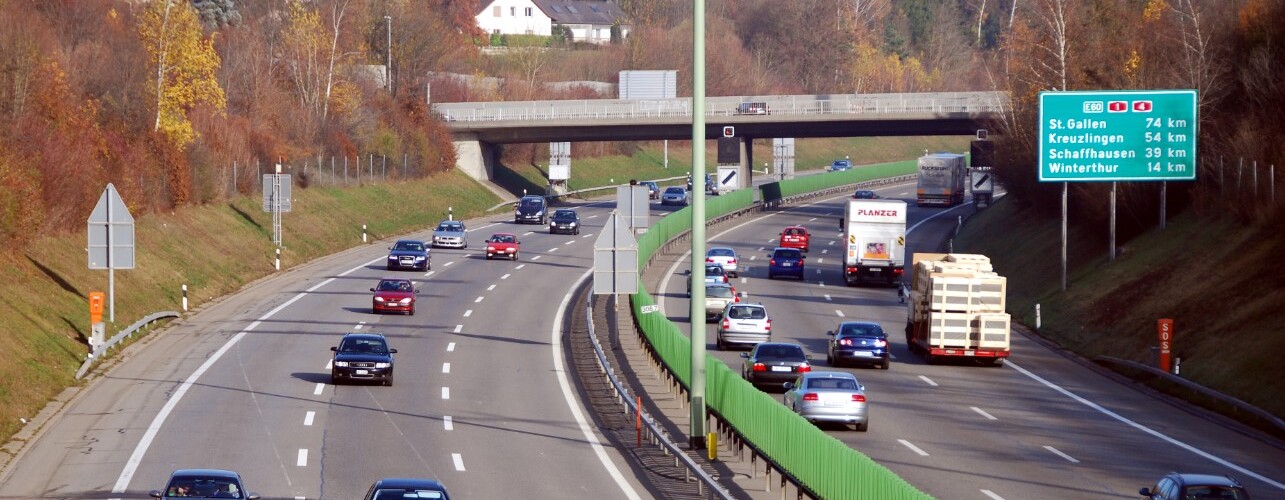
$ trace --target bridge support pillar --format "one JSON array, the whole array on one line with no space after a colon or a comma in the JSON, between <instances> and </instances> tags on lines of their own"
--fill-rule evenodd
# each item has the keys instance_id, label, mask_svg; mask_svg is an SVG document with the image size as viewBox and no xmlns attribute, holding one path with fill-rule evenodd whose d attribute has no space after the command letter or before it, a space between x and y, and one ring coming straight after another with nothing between
<instances>
[{"instance_id":1,"label":"bridge support pillar","mask_svg":"<svg viewBox=\"0 0 1285 500\"><path fill-rule=\"evenodd\" d=\"M498 148L492 144L481 142L475 134L456 133L453 141L457 155L457 163L456 167L474 179L485 183L491 180L498 154Z\"/></svg>"},{"instance_id":2,"label":"bridge support pillar","mask_svg":"<svg viewBox=\"0 0 1285 500\"><path fill-rule=\"evenodd\" d=\"M753 137L744 136L740 138L740 161L737 173L741 181L740 185L743 189L753 187Z\"/></svg>"}]
</instances>

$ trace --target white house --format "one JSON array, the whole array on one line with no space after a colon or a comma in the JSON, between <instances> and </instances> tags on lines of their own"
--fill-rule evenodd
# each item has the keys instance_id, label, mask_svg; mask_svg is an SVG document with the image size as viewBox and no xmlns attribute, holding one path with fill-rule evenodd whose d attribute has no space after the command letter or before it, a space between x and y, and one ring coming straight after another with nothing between
<instances>
[{"instance_id":1,"label":"white house","mask_svg":"<svg viewBox=\"0 0 1285 500\"><path fill-rule=\"evenodd\" d=\"M618 24L622 38L627 36L629 27L621 8L610 0L492 0L485 3L476 18L478 26L487 33L500 34L528 34L550 36L554 25L567 27L571 32L573 40L606 43L610 41L612 26Z\"/></svg>"}]
</instances>

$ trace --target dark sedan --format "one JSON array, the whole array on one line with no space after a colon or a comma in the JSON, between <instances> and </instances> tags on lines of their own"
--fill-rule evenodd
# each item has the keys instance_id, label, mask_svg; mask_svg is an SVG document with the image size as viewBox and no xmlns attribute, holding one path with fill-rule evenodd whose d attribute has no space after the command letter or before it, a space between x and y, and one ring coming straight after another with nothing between
<instances>
[{"instance_id":1,"label":"dark sedan","mask_svg":"<svg viewBox=\"0 0 1285 500\"><path fill-rule=\"evenodd\" d=\"M245 488L240 476L236 472L216 469L180 469L173 472L164 490L151 490L149 495L154 498L219 498L257 500L261 497L257 494L248 492Z\"/></svg>"},{"instance_id":2,"label":"dark sedan","mask_svg":"<svg viewBox=\"0 0 1285 500\"><path fill-rule=\"evenodd\" d=\"M403 478L385 478L374 483L368 491L363 500L392 500L415 499L449 500L449 496L444 486L439 481L427 479Z\"/></svg>"},{"instance_id":3,"label":"dark sedan","mask_svg":"<svg viewBox=\"0 0 1285 500\"><path fill-rule=\"evenodd\" d=\"M387 270L393 270L400 269L427 270L431 268L430 258L428 246L425 242L417 240L398 240L389 250L387 261Z\"/></svg>"},{"instance_id":4,"label":"dark sedan","mask_svg":"<svg viewBox=\"0 0 1285 500\"><path fill-rule=\"evenodd\" d=\"M370 289L374 294L372 298L372 312L376 314L386 312L401 312L414 316L415 310L415 302L418 291L409 279L385 278L380 281L377 286Z\"/></svg>"},{"instance_id":5,"label":"dark sedan","mask_svg":"<svg viewBox=\"0 0 1285 500\"><path fill-rule=\"evenodd\" d=\"M805 353L801 345L791 343L769 342L764 342L756 345L750 353L742 353L742 377L757 386L781 387L783 383L795 380L801 374L811 371L810 357Z\"/></svg>"},{"instance_id":6,"label":"dark sedan","mask_svg":"<svg viewBox=\"0 0 1285 500\"><path fill-rule=\"evenodd\" d=\"M559 209L555 211L550 220L549 229L550 234L560 233L571 234L579 234L580 230L580 219L576 211L571 209Z\"/></svg>"},{"instance_id":7,"label":"dark sedan","mask_svg":"<svg viewBox=\"0 0 1285 500\"><path fill-rule=\"evenodd\" d=\"M398 351L388 347L385 337L380 334L349 333L345 335L338 346L329 348L334 352L331 373L331 383L336 385L345 380L379 381L386 386L393 386L394 374L394 362L392 354Z\"/></svg>"},{"instance_id":8,"label":"dark sedan","mask_svg":"<svg viewBox=\"0 0 1285 500\"><path fill-rule=\"evenodd\" d=\"M887 370L890 365L890 356L887 335L878 324L867 322L853 322L841 322L837 330L826 332L831 338L828 343L827 356L827 365L834 367L838 367L848 364L871 364Z\"/></svg>"}]
</instances>

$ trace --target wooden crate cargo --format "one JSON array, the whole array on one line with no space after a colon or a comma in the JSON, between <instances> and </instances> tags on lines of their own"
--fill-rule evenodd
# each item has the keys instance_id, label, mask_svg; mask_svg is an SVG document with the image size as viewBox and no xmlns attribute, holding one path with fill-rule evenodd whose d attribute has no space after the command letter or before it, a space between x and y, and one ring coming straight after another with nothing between
<instances>
[{"instance_id":1,"label":"wooden crate cargo","mask_svg":"<svg viewBox=\"0 0 1285 500\"><path fill-rule=\"evenodd\" d=\"M1006 313L985 313L975 315L971 325L973 331L979 342L978 348L1005 348L1009 347L1011 320L1010 315Z\"/></svg>"}]
</instances>

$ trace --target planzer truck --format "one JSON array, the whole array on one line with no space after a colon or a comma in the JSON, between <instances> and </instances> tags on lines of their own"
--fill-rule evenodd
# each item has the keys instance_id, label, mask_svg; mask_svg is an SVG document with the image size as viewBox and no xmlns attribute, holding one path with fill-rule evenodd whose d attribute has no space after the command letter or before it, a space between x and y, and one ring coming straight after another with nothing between
<instances>
[{"instance_id":1,"label":"planzer truck","mask_svg":"<svg viewBox=\"0 0 1285 500\"><path fill-rule=\"evenodd\" d=\"M849 287L867 281L893 285L902 279L904 268L907 205L904 201L887 199L849 199L843 221L844 255L842 263L845 282Z\"/></svg>"},{"instance_id":2,"label":"planzer truck","mask_svg":"<svg viewBox=\"0 0 1285 500\"><path fill-rule=\"evenodd\" d=\"M906 329L907 344L912 352L923 354L930 364L951 357L975 359L997 367L1010 355L1010 316L1005 312L1006 279L993 272L989 259L984 255L916 253L912 257L913 273L907 300L908 314Z\"/></svg>"}]
</instances>

